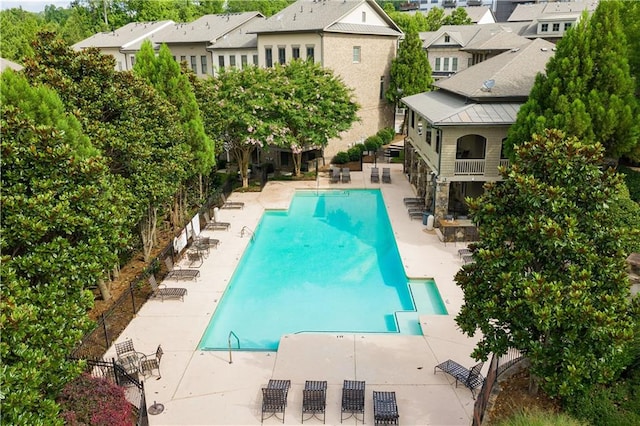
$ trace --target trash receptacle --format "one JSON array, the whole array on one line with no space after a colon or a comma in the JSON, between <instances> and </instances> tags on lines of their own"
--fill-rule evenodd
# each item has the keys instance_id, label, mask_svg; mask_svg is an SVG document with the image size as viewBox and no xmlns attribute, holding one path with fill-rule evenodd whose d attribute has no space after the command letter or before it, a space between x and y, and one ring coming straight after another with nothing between
<instances>
[{"instance_id":1,"label":"trash receptacle","mask_svg":"<svg viewBox=\"0 0 640 426\"><path fill-rule=\"evenodd\" d=\"M434 226L434 221L435 219L433 215L431 214L429 214L427 220L427 224L426 229L429 230L433 230Z\"/></svg>"}]
</instances>

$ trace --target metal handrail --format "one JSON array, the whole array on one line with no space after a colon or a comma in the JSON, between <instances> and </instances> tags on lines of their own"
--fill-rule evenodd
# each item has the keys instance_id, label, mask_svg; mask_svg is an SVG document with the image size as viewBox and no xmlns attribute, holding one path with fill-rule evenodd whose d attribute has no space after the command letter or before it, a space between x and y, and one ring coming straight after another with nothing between
<instances>
[{"instance_id":1,"label":"metal handrail","mask_svg":"<svg viewBox=\"0 0 640 426\"><path fill-rule=\"evenodd\" d=\"M240 349L240 341L237 335L232 331L231 330L228 336L229 358L229 364L233 363L232 362L232 356L231 337L234 336L237 342L237 349Z\"/></svg>"},{"instance_id":2,"label":"metal handrail","mask_svg":"<svg viewBox=\"0 0 640 426\"><path fill-rule=\"evenodd\" d=\"M255 235L253 231L247 226L243 226L243 227L241 230L241 238L243 238L245 234L245 232L251 235L251 240L253 241Z\"/></svg>"}]
</instances>

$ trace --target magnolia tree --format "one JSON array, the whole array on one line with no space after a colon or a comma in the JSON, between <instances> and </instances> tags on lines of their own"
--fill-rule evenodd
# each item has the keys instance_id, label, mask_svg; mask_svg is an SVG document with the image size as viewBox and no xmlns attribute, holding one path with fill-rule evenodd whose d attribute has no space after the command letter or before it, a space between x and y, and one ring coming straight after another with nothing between
<instances>
[{"instance_id":1,"label":"magnolia tree","mask_svg":"<svg viewBox=\"0 0 640 426\"><path fill-rule=\"evenodd\" d=\"M323 148L327 146L329 139L338 137L341 132L349 129L354 121L358 121L357 112L359 106L352 99L352 91L330 70L310 61L295 60L283 66L278 66L272 71L280 77L281 84L277 88L280 99L279 103L281 117L287 129L287 136L286 141L293 154L294 175L300 175L302 153L310 149Z\"/></svg>"},{"instance_id":2,"label":"magnolia tree","mask_svg":"<svg viewBox=\"0 0 640 426\"><path fill-rule=\"evenodd\" d=\"M464 292L464 303L456 319L463 332L471 336L479 332L482 336L472 355L478 359L486 359L491 353L504 354L511 346L520 350L531 360L532 390L538 384L550 395L568 398L583 394L593 385L613 381L624 366L620 356L633 335L633 325L639 309L631 303L629 282L625 268L625 243L619 223L609 206L617 201L620 178L611 170L603 170L599 167L604 151L602 145L567 137L558 130L548 130L515 147L515 161L511 169L502 169L503 181L487 184L485 193L477 199L468 199L472 217L480 228L480 240L474 255L475 263L464 266L455 277Z\"/></svg>"}]
</instances>

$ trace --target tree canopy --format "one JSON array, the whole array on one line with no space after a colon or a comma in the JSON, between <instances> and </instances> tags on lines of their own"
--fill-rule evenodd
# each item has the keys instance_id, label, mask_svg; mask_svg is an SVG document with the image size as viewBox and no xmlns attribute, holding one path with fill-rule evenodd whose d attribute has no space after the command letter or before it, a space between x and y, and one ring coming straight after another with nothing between
<instances>
[{"instance_id":1,"label":"tree canopy","mask_svg":"<svg viewBox=\"0 0 640 426\"><path fill-rule=\"evenodd\" d=\"M60 425L55 397L65 383L79 373L78 366L68 361L67 357L89 326L86 312L93 305L93 294L89 290L117 260L117 249L126 245L127 222L122 212L131 200L120 189L97 151L91 147L77 120L66 112L55 91L39 86L31 86L24 78L8 70L1 74L2 133L1 152L2 186L0 215L3 227L1 272L2 282L0 302L2 337L0 344L3 383L2 424Z\"/></svg>"},{"instance_id":2,"label":"tree canopy","mask_svg":"<svg viewBox=\"0 0 640 426\"><path fill-rule=\"evenodd\" d=\"M639 305L631 303L629 282L626 271L623 229L609 207L619 196L620 177L611 170L600 169L604 148L599 144L568 137L558 130L547 130L541 135L534 135L531 140L515 146L515 161L510 169L502 169L503 181L487 184L485 193L477 198L468 200L472 218L479 225L480 235L474 255L475 263L465 265L456 276L456 282L464 292L464 304L455 320L464 332L472 337L478 331L483 334L472 356L485 360L490 353L504 354L510 346L519 349L531 360L531 371L548 394L565 398L583 394L593 385L614 380L623 367L620 355L633 336L633 328Z\"/></svg>"},{"instance_id":3,"label":"tree canopy","mask_svg":"<svg viewBox=\"0 0 640 426\"><path fill-rule=\"evenodd\" d=\"M601 142L605 148L607 156L617 158L626 155L638 156L640 149L636 149L640 133L639 108L634 93L635 84L630 72L628 61L629 53L620 18L621 4L617 1L600 2L591 19L585 12L575 27L569 30L557 44L557 51L547 64L546 73L538 75L527 101L519 110L516 122L510 127L506 144L507 153L512 152L514 146L529 139L534 133L540 133L546 128L557 128L586 142Z\"/></svg>"},{"instance_id":4,"label":"tree canopy","mask_svg":"<svg viewBox=\"0 0 640 426\"><path fill-rule=\"evenodd\" d=\"M444 25L470 25L472 22L464 8L460 7L456 9L450 14L446 15L444 9L437 7L431 8L426 14L422 12L417 12L413 14L409 14L395 11L394 6L388 3L384 7L385 11L396 24L400 27L403 32L407 33L411 31L422 32L435 31Z\"/></svg>"}]
</instances>

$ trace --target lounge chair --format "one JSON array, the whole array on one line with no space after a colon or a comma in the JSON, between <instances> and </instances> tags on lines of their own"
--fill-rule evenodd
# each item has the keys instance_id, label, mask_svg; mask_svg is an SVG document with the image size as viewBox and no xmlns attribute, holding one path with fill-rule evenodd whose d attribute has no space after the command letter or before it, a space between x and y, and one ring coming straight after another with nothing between
<instances>
[{"instance_id":1,"label":"lounge chair","mask_svg":"<svg viewBox=\"0 0 640 426\"><path fill-rule=\"evenodd\" d=\"M204 261L202 252L197 251L193 251L191 252L187 252L187 258L189 262L188 267L191 268L198 268L202 265Z\"/></svg>"},{"instance_id":2,"label":"lounge chair","mask_svg":"<svg viewBox=\"0 0 640 426\"><path fill-rule=\"evenodd\" d=\"M473 253L471 249L467 248L463 248L458 250L458 251L459 256L462 260L463 256L471 255Z\"/></svg>"},{"instance_id":3,"label":"lounge chair","mask_svg":"<svg viewBox=\"0 0 640 426\"><path fill-rule=\"evenodd\" d=\"M183 269L175 268L172 260L170 256L167 256L164 260L168 272L165 278L178 280L183 279L197 280L200 274L200 271L191 269Z\"/></svg>"},{"instance_id":4,"label":"lounge chair","mask_svg":"<svg viewBox=\"0 0 640 426\"><path fill-rule=\"evenodd\" d=\"M331 168L331 183L338 183L340 180L340 169L338 168Z\"/></svg>"},{"instance_id":5,"label":"lounge chair","mask_svg":"<svg viewBox=\"0 0 640 426\"><path fill-rule=\"evenodd\" d=\"M159 284L157 283L154 275L149 275L148 280L153 292L153 297L160 298L163 302L165 298L170 299L180 299L184 302L184 297L187 293L187 289L183 288L175 287L167 287L163 284Z\"/></svg>"},{"instance_id":6,"label":"lounge chair","mask_svg":"<svg viewBox=\"0 0 640 426\"><path fill-rule=\"evenodd\" d=\"M377 167L373 167L371 170L371 182L374 183L379 183L380 181L379 170Z\"/></svg>"},{"instance_id":7,"label":"lounge chair","mask_svg":"<svg viewBox=\"0 0 640 426\"><path fill-rule=\"evenodd\" d=\"M374 425L398 425L399 416L395 392L381 392L373 391L374 417Z\"/></svg>"},{"instance_id":8,"label":"lounge chair","mask_svg":"<svg viewBox=\"0 0 640 426\"><path fill-rule=\"evenodd\" d=\"M245 204L244 202L238 202L228 201L223 193L220 194L222 203L221 209L243 209Z\"/></svg>"},{"instance_id":9,"label":"lounge chair","mask_svg":"<svg viewBox=\"0 0 640 426\"><path fill-rule=\"evenodd\" d=\"M420 203L424 203L424 199L419 197L406 197L404 198L403 199L403 203L407 206L411 204Z\"/></svg>"},{"instance_id":10,"label":"lounge chair","mask_svg":"<svg viewBox=\"0 0 640 426\"><path fill-rule=\"evenodd\" d=\"M325 414L326 404L326 397L327 381L306 381L304 390L303 391L302 414L302 423L304 423L305 417L304 419L305 414L310 414L312 415L306 419L308 420L318 415L322 414L323 423L325 423L326 413Z\"/></svg>"},{"instance_id":11,"label":"lounge chair","mask_svg":"<svg viewBox=\"0 0 640 426\"><path fill-rule=\"evenodd\" d=\"M143 376L152 375L154 370L158 371L158 381L161 377L160 366L160 361L163 355L163 351L160 344L158 346L156 352L153 354L143 356L140 361L140 370Z\"/></svg>"},{"instance_id":12,"label":"lounge chair","mask_svg":"<svg viewBox=\"0 0 640 426\"><path fill-rule=\"evenodd\" d=\"M385 183L391 183L391 181L390 168L386 167L385 166L382 170L382 182Z\"/></svg>"},{"instance_id":13,"label":"lounge chair","mask_svg":"<svg viewBox=\"0 0 640 426\"><path fill-rule=\"evenodd\" d=\"M342 183L347 183L351 182L350 169L348 168L342 168L342 173L341 171L342 177Z\"/></svg>"},{"instance_id":14,"label":"lounge chair","mask_svg":"<svg viewBox=\"0 0 640 426\"><path fill-rule=\"evenodd\" d=\"M477 364L470 369L464 367L458 363L450 359L440 364L439 364L434 367L434 375L438 369L454 377L456 381L456 388L459 382L463 384L471 390L472 396L475 400L475 389L483 384L485 378L480 374L484 361Z\"/></svg>"},{"instance_id":15,"label":"lounge chair","mask_svg":"<svg viewBox=\"0 0 640 426\"><path fill-rule=\"evenodd\" d=\"M276 413L282 413L282 421L284 424L287 402L288 390L290 386L290 380L273 380L272 378L266 388L262 388L263 400L262 406L261 425L265 418L273 416L277 417ZM269 416L265 417L265 413L271 413Z\"/></svg>"},{"instance_id":16,"label":"lounge chair","mask_svg":"<svg viewBox=\"0 0 640 426\"><path fill-rule=\"evenodd\" d=\"M463 255L462 258L465 264L474 263L475 263L475 258L474 260L473 255Z\"/></svg>"},{"instance_id":17,"label":"lounge chair","mask_svg":"<svg viewBox=\"0 0 640 426\"><path fill-rule=\"evenodd\" d=\"M358 381L344 380L343 384L342 395L341 418L341 424L344 419L355 417L357 422L357 414L362 414L362 422L364 423L365 388L365 381ZM348 412L349 416L344 417Z\"/></svg>"},{"instance_id":18,"label":"lounge chair","mask_svg":"<svg viewBox=\"0 0 640 426\"><path fill-rule=\"evenodd\" d=\"M229 229L231 224L228 222L219 222L215 221L215 219L212 220L209 215L208 212L204 212L203 216L204 216L206 222L205 227L204 229L209 230L227 230Z\"/></svg>"}]
</instances>

